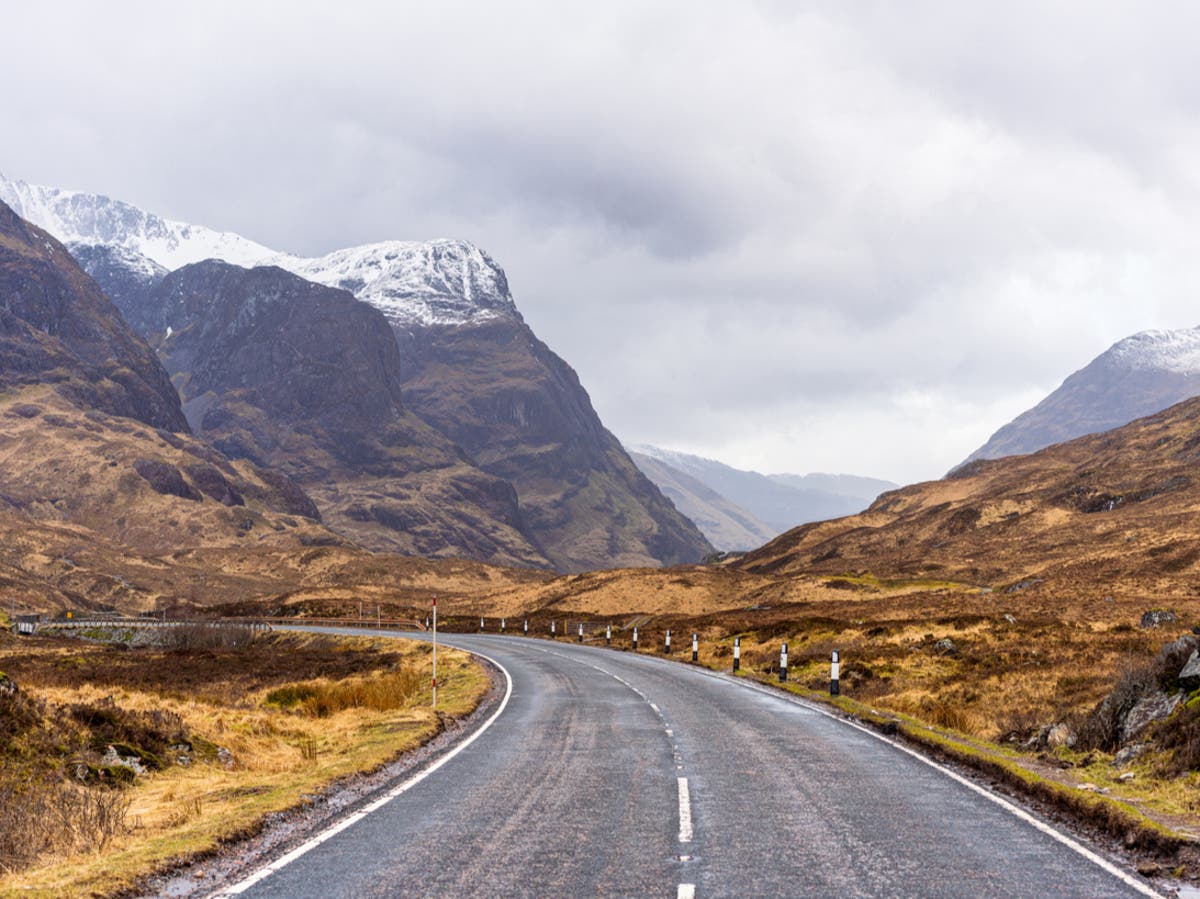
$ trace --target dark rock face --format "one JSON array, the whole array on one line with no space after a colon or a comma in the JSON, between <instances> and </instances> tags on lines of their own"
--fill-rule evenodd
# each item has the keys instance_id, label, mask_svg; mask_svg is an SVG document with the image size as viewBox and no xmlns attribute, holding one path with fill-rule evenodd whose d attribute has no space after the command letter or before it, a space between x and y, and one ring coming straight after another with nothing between
<instances>
[{"instance_id":1,"label":"dark rock face","mask_svg":"<svg viewBox=\"0 0 1200 899\"><path fill-rule=\"evenodd\" d=\"M497 562L546 566L548 560L526 536L515 492L504 480L472 466L456 445L405 408L401 400L399 349L382 314L344 291L315 284L276 268L243 269L214 260L179 268L146 295L128 294L127 318L144 327L179 388L191 426L226 455L279 469L296 480L316 499L326 521L368 547L429 555L465 555Z\"/></svg>"},{"instance_id":2,"label":"dark rock face","mask_svg":"<svg viewBox=\"0 0 1200 899\"><path fill-rule=\"evenodd\" d=\"M131 311L149 314L153 307L148 301L149 295L168 273L167 269L142 255L119 246L103 244L70 243L67 248L87 274L95 280L124 315ZM150 321L126 318L126 322L135 333L144 334L154 329Z\"/></svg>"},{"instance_id":3,"label":"dark rock face","mask_svg":"<svg viewBox=\"0 0 1200 899\"><path fill-rule=\"evenodd\" d=\"M572 571L600 567L692 563L713 551L707 540L635 466L614 436L603 427L574 371L533 334L518 317L497 317L485 321L397 330L404 357L406 402L423 419L461 445L480 467L514 485L529 532L558 569Z\"/></svg>"},{"instance_id":4,"label":"dark rock face","mask_svg":"<svg viewBox=\"0 0 1200 899\"><path fill-rule=\"evenodd\" d=\"M146 344L127 329L114 306L57 239L17 217L10 208L0 202L0 388L51 382L61 394L77 403L176 432L189 430L176 394L165 371Z\"/></svg>"}]
</instances>

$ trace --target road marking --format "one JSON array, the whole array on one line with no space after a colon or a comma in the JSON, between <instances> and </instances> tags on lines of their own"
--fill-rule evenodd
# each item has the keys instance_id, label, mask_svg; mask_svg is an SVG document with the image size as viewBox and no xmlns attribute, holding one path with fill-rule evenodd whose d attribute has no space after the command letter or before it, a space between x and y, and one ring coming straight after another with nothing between
<instances>
[{"instance_id":1,"label":"road marking","mask_svg":"<svg viewBox=\"0 0 1200 899\"><path fill-rule=\"evenodd\" d=\"M678 885L677 895L677 899L694 899L695 895L695 885L682 883Z\"/></svg>"},{"instance_id":2,"label":"road marking","mask_svg":"<svg viewBox=\"0 0 1200 899\"><path fill-rule=\"evenodd\" d=\"M1163 895L1067 835L1059 831L1012 803L914 750L871 729L794 695L788 695L747 680L722 673L688 666L684 670L733 686L738 686L787 703L801 710L818 714L857 730L898 750L946 776L991 802L1099 867L1139 893L1155 899L1167 899ZM580 659L572 660L603 672L624 683L640 695L645 695L615 673ZM647 656L638 656L636 660L658 665L678 664L669 660ZM568 659L573 657L557 653L552 653Z\"/></svg>"},{"instance_id":3,"label":"road marking","mask_svg":"<svg viewBox=\"0 0 1200 899\"><path fill-rule=\"evenodd\" d=\"M390 802L422 781L467 748L488 730L504 711L512 694L512 679L508 671L495 660L482 653L470 651L493 664L504 674L506 685L505 692L499 707L475 732L433 763L367 805L322 831L291 851L235 884L211 895L209 899L220 899L242 893Z\"/></svg>"},{"instance_id":4,"label":"road marking","mask_svg":"<svg viewBox=\"0 0 1200 899\"><path fill-rule=\"evenodd\" d=\"M679 824L679 842L684 843L692 842L693 830L688 781L686 777L678 777Z\"/></svg>"},{"instance_id":5,"label":"road marking","mask_svg":"<svg viewBox=\"0 0 1200 899\"><path fill-rule=\"evenodd\" d=\"M774 698L795 704L857 730L898 750L941 773L995 804L1016 817L1075 852L1143 895L1160 899L1167 899L1163 895L1065 834L1060 832L1014 804L916 751L855 721L842 717L799 697L782 695L752 682L738 680L733 683ZM708 671L705 676L725 679L726 675Z\"/></svg>"}]
</instances>

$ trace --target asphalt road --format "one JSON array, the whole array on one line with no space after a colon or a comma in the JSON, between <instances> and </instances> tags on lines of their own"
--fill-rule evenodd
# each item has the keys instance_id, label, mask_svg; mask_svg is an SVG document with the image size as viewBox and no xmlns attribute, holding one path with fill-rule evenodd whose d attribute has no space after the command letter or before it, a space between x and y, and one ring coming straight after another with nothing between
<instances>
[{"instance_id":1,"label":"asphalt road","mask_svg":"<svg viewBox=\"0 0 1200 899\"><path fill-rule=\"evenodd\" d=\"M690 666L597 648L496 635L445 635L444 642L485 654L510 673L512 687L507 706L475 741L407 791L240 892L247 897L536 896L743 896L1098 897L1139 895L1136 876L1121 879L1042 829L903 750L817 710Z\"/></svg>"}]
</instances>

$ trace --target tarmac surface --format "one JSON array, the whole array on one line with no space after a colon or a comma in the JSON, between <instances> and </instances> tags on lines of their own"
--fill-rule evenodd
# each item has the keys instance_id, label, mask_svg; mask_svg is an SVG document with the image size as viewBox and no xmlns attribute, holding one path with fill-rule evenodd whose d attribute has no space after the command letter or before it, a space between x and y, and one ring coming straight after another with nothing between
<instances>
[{"instance_id":1,"label":"tarmac surface","mask_svg":"<svg viewBox=\"0 0 1200 899\"><path fill-rule=\"evenodd\" d=\"M438 641L483 654L509 674L512 689L502 710L469 745L395 798L259 879L219 893L251 897L536 896L780 897L785 896L1009 897L1158 895L1135 874L1105 869L1049 826L994 801L982 791L881 738L800 702L706 670L657 658L570 643L491 635L446 634Z\"/></svg>"}]
</instances>

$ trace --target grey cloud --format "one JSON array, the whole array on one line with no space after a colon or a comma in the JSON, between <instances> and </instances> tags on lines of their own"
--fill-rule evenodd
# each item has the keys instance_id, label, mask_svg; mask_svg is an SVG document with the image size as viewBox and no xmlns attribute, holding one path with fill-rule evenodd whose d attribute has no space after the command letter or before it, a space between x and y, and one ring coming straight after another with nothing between
<instances>
[{"instance_id":1,"label":"grey cloud","mask_svg":"<svg viewBox=\"0 0 1200 899\"><path fill-rule=\"evenodd\" d=\"M1194 163L1200 143L1191 37L1197 16L1187 5L1001 4L847 4L827 3L426 4L210 3L166 8L142 3L27 5L9 16L13 40L0 69L20 89L6 99L4 173L29 180L107 193L172 217L237 231L272 246L307 253L384 238L468 237L504 264L522 312L542 337L578 369L606 424L628 441L661 443L776 470L845 466L898 481L940 474L1026 405L1116 339L1142 328L1196 324L1191 286L1199 273L1190 238L1200 224Z\"/></svg>"}]
</instances>

